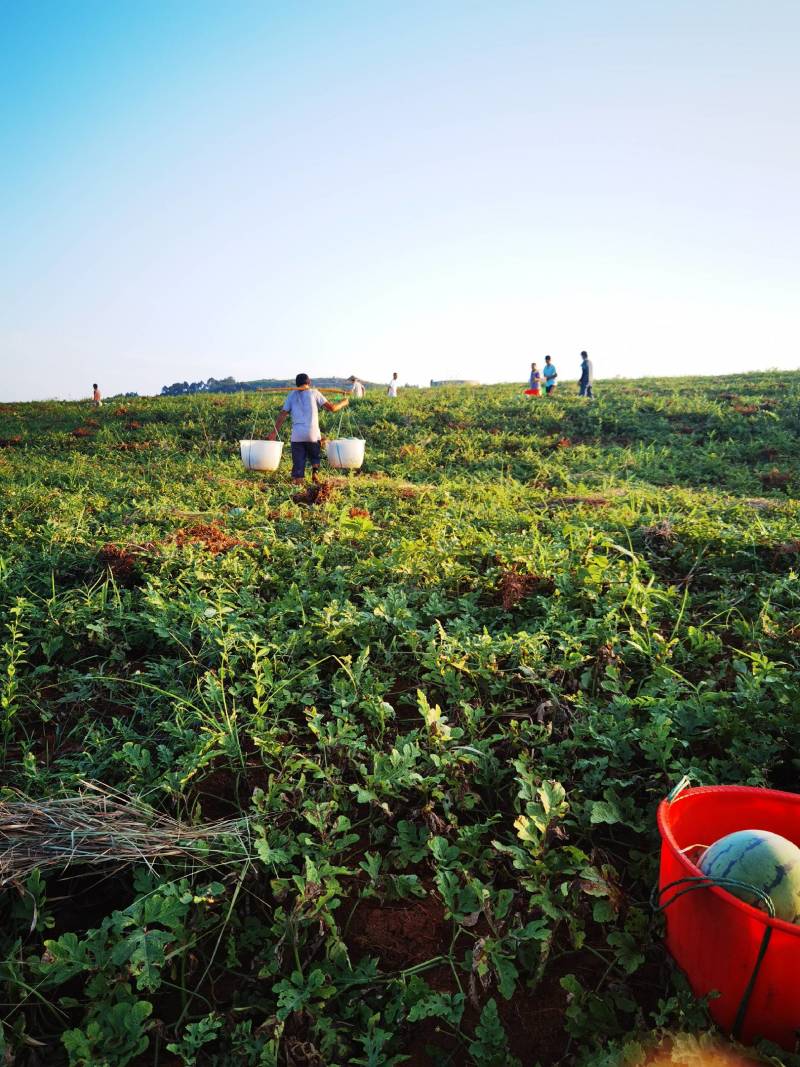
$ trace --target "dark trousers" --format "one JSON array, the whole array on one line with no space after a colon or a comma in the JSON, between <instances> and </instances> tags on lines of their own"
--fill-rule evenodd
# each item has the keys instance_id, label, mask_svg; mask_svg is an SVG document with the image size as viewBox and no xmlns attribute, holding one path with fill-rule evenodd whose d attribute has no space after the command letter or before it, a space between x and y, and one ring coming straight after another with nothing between
<instances>
[{"instance_id":1,"label":"dark trousers","mask_svg":"<svg viewBox=\"0 0 800 1067\"><path fill-rule=\"evenodd\" d=\"M591 382L584 382L582 381L579 383L580 389L579 395L582 397L593 398L593 388Z\"/></svg>"},{"instance_id":2,"label":"dark trousers","mask_svg":"<svg viewBox=\"0 0 800 1067\"><path fill-rule=\"evenodd\" d=\"M292 467L292 478L304 478L306 462L310 463L313 471L319 469L321 458L321 446L319 441L313 442L292 442L291 443Z\"/></svg>"}]
</instances>

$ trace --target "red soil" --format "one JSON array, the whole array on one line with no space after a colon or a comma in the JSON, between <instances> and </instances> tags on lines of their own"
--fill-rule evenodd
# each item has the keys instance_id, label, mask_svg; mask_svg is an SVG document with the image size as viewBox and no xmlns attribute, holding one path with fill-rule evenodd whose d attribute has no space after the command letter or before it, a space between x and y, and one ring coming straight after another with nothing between
<instances>
[{"instance_id":1,"label":"red soil","mask_svg":"<svg viewBox=\"0 0 800 1067\"><path fill-rule=\"evenodd\" d=\"M510 610L526 598L534 594L550 595L555 587L552 579L534 574L523 574L510 570L503 573L497 587L500 601L504 610Z\"/></svg>"}]
</instances>

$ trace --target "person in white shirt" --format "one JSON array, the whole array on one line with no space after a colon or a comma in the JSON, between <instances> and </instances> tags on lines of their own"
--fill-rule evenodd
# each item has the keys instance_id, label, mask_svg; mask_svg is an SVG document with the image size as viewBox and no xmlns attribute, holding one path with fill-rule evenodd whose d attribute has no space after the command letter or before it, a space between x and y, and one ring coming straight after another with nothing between
<instances>
[{"instance_id":1,"label":"person in white shirt","mask_svg":"<svg viewBox=\"0 0 800 1067\"><path fill-rule=\"evenodd\" d=\"M397 397L398 393L398 375L395 371L387 389L387 396L392 397Z\"/></svg>"},{"instance_id":2,"label":"person in white shirt","mask_svg":"<svg viewBox=\"0 0 800 1067\"><path fill-rule=\"evenodd\" d=\"M347 398L335 403L328 402L323 394L314 388L308 375L301 373L296 376L296 386L287 397L276 421L274 430L269 435L269 440L275 440L285 420L291 416L292 421L291 442L292 466L292 480L297 484L304 484L306 461L312 465L312 481L317 481L321 460L321 435L318 418L318 408L324 408L333 413L350 404Z\"/></svg>"},{"instance_id":3,"label":"person in white shirt","mask_svg":"<svg viewBox=\"0 0 800 1067\"><path fill-rule=\"evenodd\" d=\"M352 376L348 379L352 384L350 393L352 399L362 399L365 394L365 388L363 382L354 376Z\"/></svg>"}]
</instances>

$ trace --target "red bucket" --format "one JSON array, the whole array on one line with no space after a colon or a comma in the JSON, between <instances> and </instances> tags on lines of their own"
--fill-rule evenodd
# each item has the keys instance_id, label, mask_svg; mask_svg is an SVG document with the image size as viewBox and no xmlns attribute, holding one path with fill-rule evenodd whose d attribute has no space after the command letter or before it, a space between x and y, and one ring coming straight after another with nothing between
<instances>
[{"instance_id":1,"label":"red bucket","mask_svg":"<svg viewBox=\"0 0 800 1067\"><path fill-rule=\"evenodd\" d=\"M709 1003L709 1011L719 1026L751 1045L757 1037L764 1037L791 1051L795 1049L800 1022L800 997L796 988L800 975L800 926L773 918L713 885L678 894L692 883L669 887L681 879L702 877L700 870L682 851L699 844L708 845L734 831L753 828L772 831L800 845L800 795L752 787L718 786L688 789L661 803L656 817L662 840L659 887L661 905L665 914L667 947L699 998L717 990L720 995Z\"/></svg>"}]
</instances>

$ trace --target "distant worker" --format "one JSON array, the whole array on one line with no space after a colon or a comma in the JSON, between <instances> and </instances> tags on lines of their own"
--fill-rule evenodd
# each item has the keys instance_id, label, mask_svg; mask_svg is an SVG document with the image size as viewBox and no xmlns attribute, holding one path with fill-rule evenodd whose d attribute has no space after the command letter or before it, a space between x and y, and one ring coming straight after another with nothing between
<instances>
[{"instance_id":1,"label":"distant worker","mask_svg":"<svg viewBox=\"0 0 800 1067\"><path fill-rule=\"evenodd\" d=\"M363 382L354 376L351 376L348 380L352 383L350 395L352 399L362 399L365 394L365 388Z\"/></svg>"},{"instance_id":2,"label":"distant worker","mask_svg":"<svg viewBox=\"0 0 800 1067\"><path fill-rule=\"evenodd\" d=\"M387 397L397 397L398 393L398 375L395 371L387 389Z\"/></svg>"},{"instance_id":3,"label":"distant worker","mask_svg":"<svg viewBox=\"0 0 800 1067\"><path fill-rule=\"evenodd\" d=\"M321 459L321 436L317 409L322 408L335 413L350 404L347 398L335 403L328 402L323 394L314 388L308 375L300 372L296 377L296 388L289 393L280 412L273 431L269 435L269 440L275 440L287 416L292 419L291 441L292 467L292 480L297 484L304 483L306 462L310 463L312 470L312 480L317 482Z\"/></svg>"},{"instance_id":4,"label":"distant worker","mask_svg":"<svg viewBox=\"0 0 800 1067\"><path fill-rule=\"evenodd\" d=\"M545 391L547 395L551 394L555 388L556 384L557 372L550 355L546 355L545 360L545 365L543 369L543 374L545 385Z\"/></svg>"},{"instance_id":5,"label":"distant worker","mask_svg":"<svg viewBox=\"0 0 800 1067\"><path fill-rule=\"evenodd\" d=\"M593 400L593 367L586 351L581 351L582 360L581 365L581 376L579 382L579 395Z\"/></svg>"},{"instance_id":6,"label":"distant worker","mask_svg":"<svg viewBox=\"0 0 800 1067\"><path fill-rule=\"evenodd\" d=\"M93 389L92 402L94 407L98 408L102 407L102 397L97 383L93 383Z\"/></svg>"},{"instance_id":7,"label":"distant worker","mask_svg":"<svg viewBox=\"0 0 800 1067\"><path fill-rule=\"evenodd\" d=\"M538 368L536 363L532 361L528 389L525 391L530 395L540 396L540 392L542 375Z\"/></svg>"}]
</instances>

